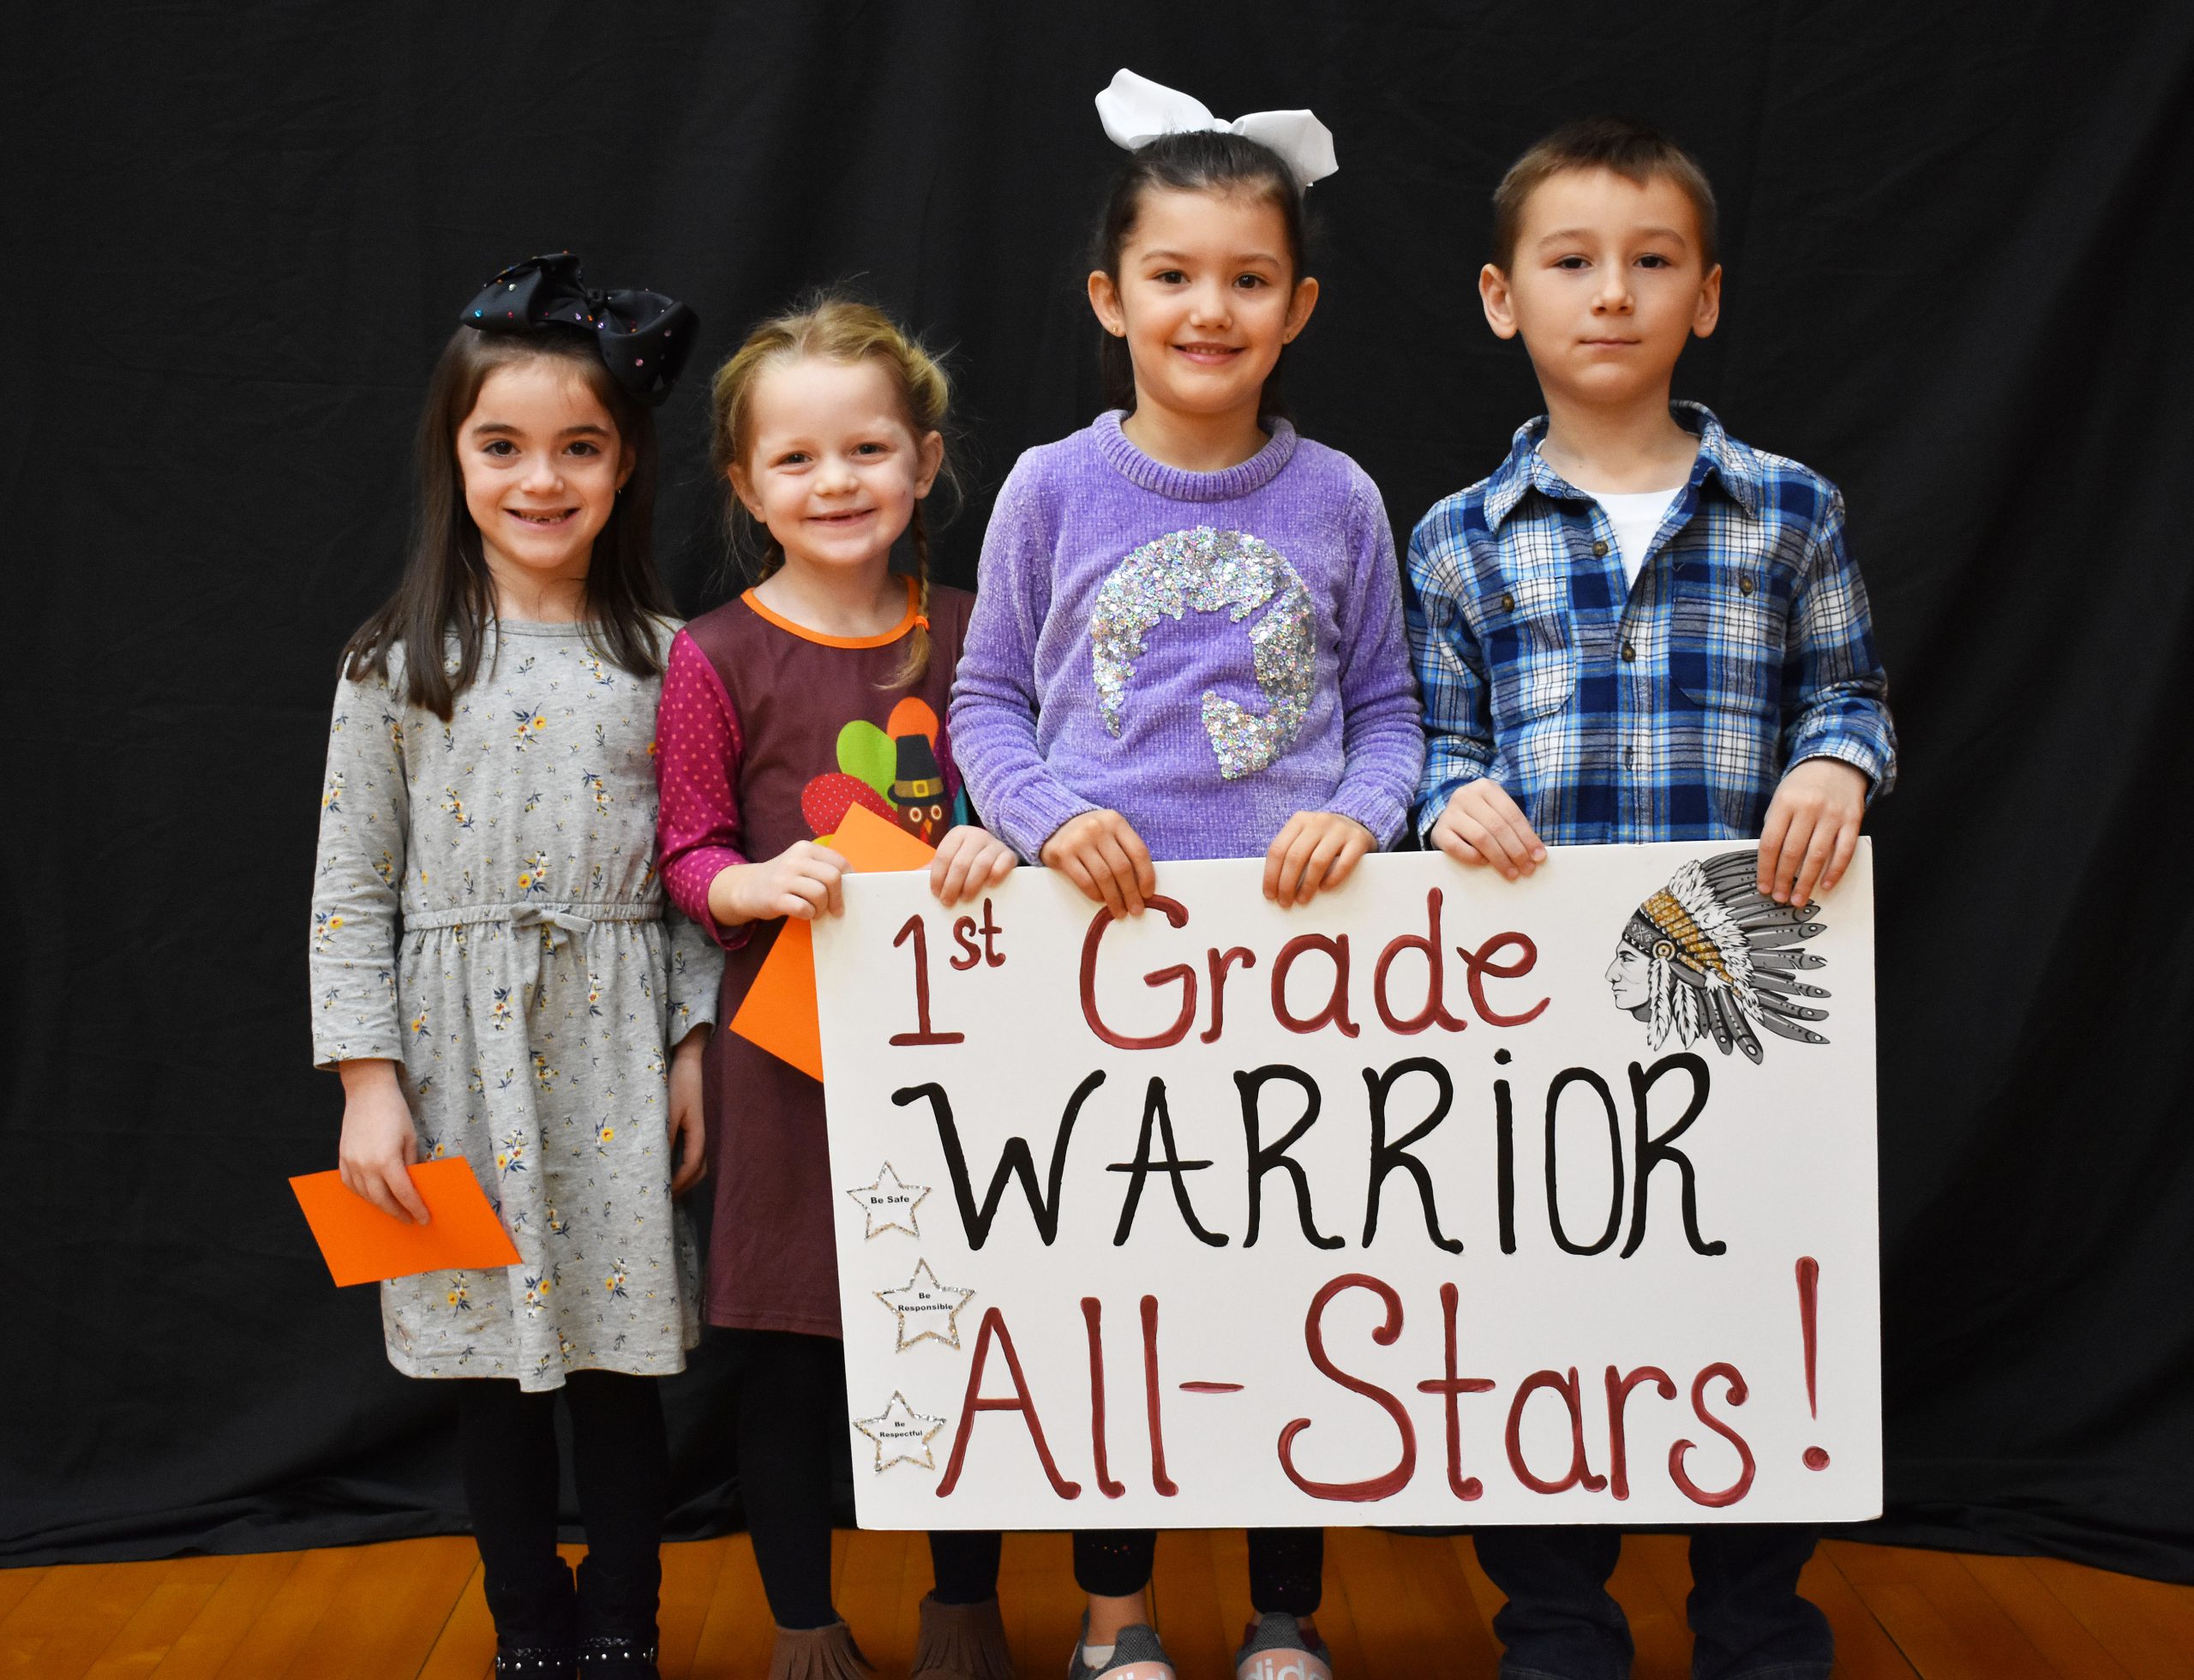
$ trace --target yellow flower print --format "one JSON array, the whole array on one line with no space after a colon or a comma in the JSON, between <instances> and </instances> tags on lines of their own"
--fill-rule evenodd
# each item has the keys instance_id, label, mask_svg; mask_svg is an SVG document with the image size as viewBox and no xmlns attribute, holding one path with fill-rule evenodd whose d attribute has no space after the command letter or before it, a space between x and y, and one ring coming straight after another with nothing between
<instances>
[{"instance_id":1,"label":"yellow flower print","mask_svg":"<svg viewBox=\"0 0 2194 1680\"><path fill-rule=\"evenodd\" d=\"M566 1234L569 1230L569 1222L560 1218L556 1208L552 1204L546 1208L546 1226L552 1235L560 1236Z\"/></svg>"},{"instance_id":2,"label":"yellow flower print","mask_svg":"<svg viewBox=\"0 0 2194 1680\"><path fill-rule=\"evenodd\" d=\"M597 1017L601 1015L600 1001L602 997L602 985L600 976L590 971L588 975L587 1005L590 1016Z\"/></svg>"},{"instance_id":3,"label":"yellow flower print","mask_svg":"<svg viewBox=\"0 0 2194 1680\"><path fill-rule=\"evenodd\" d=\"M603 1280L605 1290L612 1296L618 1299L626 1299L626 1270L622 1259L614 1262L612 1269Z\"/></svg>"},{"instance_id":4,"label":"yellow flower print","mask_svg":"<svg viewBox=\"0 0 2194 1680\"><path fill-rule=\"evenodd\" d=\"M453 1275L451 1284L446 1294L447 1304L453 1310L462 1311L471 1310L469 1287L463 1274Z\"/></svg>"},{"instance_id":5,"label":"yellow flower print","mask_svg":"<svg viewBox=\"0 0 2194 1680\"><path fill-rule=\"evenodd\" d=\"M525 857L517 878L517 888L522 893L537 897L546 895L548 886L548 861L544 853L536 852Z\"/></svg>"},{"instance_id":6,"label":"yellow flower print","mask_svg":"<svg viewBox=\"0 0 2194 1680\"><path fill-rule=\"evenodd\" d=\"M316 912L314 916L314 950L324 952L333 948L333 936L345 926L345 919L340 913Z\"/></svg>"},{"instance_id":7,"label":"yellow flower print","mask_svg":"<svg viewBox=\"0 0 2194 1680\"><path fill-rule=\"evenodd\" d=\"M399 717L393 713L384 711L381 719L389 733L393 745L400 750L404 744L405 738L402 723Z\"/></svg>"},{"instance_id":8,"label":"yellow flower print","mask_svg":"<svg viewBox=\"0 0 2194 1680\"><path fill-rule=\"evenodd\" d=\"M560 1072L548 1065L543 1052L535 1052L531 1059L537 1080L542 1090L545 1093L553 1089L554 1083Z\"/></svg>"},{"instance_id":9,"label":"yellow flower print","mask_svg":"<svg viewBox=\"0 0 2194 1680\"><path fill-rule=\"evenodd\" d=\"M322 795L321 807L326 811L340 813L340 799L345 790L345 782L339 775L330 777Z\"/></svg>"},{"instance_id":10,"label":"yellow flower print","mask_svg":"<svg viewBox=\"0 0 2194 1680\"><path fill-rule=\"evenodd\" d=\"M546 1276L528 1277L525 1281L524 1295L525 1305L531 1313L537 1315L546 1309L552 1287L551 1281Z\"/></svg>"},{"instance_id":11,"label":"yellow flower print","mask_svg":"<svg viewBox=\"0 0 2194 1680\"><path fill-rule=\"evenodd\" d=\"M494 988L493 1003L490 1013L492 1027L496 1030L503 1030L510 1025L513 1014L511 999L512 988L507 987Z\"/></svg>"},{"instance_id":12,"label":"yellow flower print","mask_svg":"<svg viewBox=\"0 0 2194 1680\"><path fill-rule=\"evenodd\" d=\"M513 736L514 743L520 751L525 750L545 731L546 723L545 711L530 705L514 711L517 725Z\"/></svg>"},{"instance_id":13,"label":"yellow flower print","mask_svg":"<svg viewBox=\"0 0 2194 1680\"><path fill-rule=\"evenodd\" d=\"M591 771L582 770L581 774L582 785L590 791L597 813L608 814L611 807L612 801L602 777Z\"/></svg>"},{"instance_id":14,"label":"yellow flower print","mask_svg":"<svg viewBox=\"0 0 2194 1680\"><path fill-rule=\"evenodd\" d=\"M330 734L339 734L343 732L347 723L347 713L339 713L334 716Z\"/></svg>"},{"instance_id":15,"label":"yellow flower print","mask_svg":"<svg viewBox=\"0 0 2194 1680\"><path fill-rule=\"evenodd\" d=\"M444 800L441 802L440 808L452 818L454 826L461 830L473 826L473 819L467 811L461 798L453 787L446 785Z\"/></svg>"},{"instance_id":16,"label":"yellow flower print","mask_svg":"<svg viewBox=\"0 0 2194 1680\"><path fill-rule=\"evenodd\" d=\"M614 687L614 678L606 669L602 661L597 657L589 657L583 660L583 665L598 686L608 687Z\"/></svg>"},{"instance_id":17,"label":"yellow flower print","mask_svg":"<svg viewBox=\"0 0 2194 1680\"><path fill-rule=\"evenodd\" d=\"M522 1134L514 1129L507 1134L495 1158L499 1175L508 1176L525 1171L525 1145Z\"/></svg>"},{"instance_id":18,"label":"yellow flower print","mask_svg":"<svg viewBox=\"0 0 2194 1680\"><path fill-rule=\"evenodd\" d=\"M410 1023L410 1029L414 1037L424 1037L429 1029L429 1013L423 1007L412 1019Z\"/></svg>"},{"instance_id":19,"label":"yellow flower print","mask_svg":"<svg viewBox=\"0 0 2194 1680\"><path fill-rule=\"evenodd\" d=\"M475 1064L469 1071L467 1089L471 1094L478 1095L484 1093L484 1080L481 1068Z\"/></svg>"},{"instance_id":20,"label":"yellow flower print","mask_svg":"<svg viewBox=\"0 0 2194 1680\"><path fill-rule=\"evenodd\" d=\"M378 878L385 886L393 886L395 867L392 854L388 850L383 849L373 867Z\"/></svg>"}]
</instances>

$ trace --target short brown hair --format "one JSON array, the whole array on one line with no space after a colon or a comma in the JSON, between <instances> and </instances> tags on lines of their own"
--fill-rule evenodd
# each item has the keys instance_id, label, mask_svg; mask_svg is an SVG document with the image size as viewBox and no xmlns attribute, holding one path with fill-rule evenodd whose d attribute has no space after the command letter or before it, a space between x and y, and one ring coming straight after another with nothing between
<instances>
[{"instance_id":1,"label":"short brown hair","mask_svg":"<svg viewBox=\"0 0 2194 1680\"><path fill-rule=\"evenodd\" d=\"M1493 262L1505 272L1511 267L1521 230L1524 207L1533 191L1554 176L1568 171L1604 169L1640 185L1662 177L1674 182L1691 201L1698 223L1703 267L1710 271L1718 261L1717 213L1712 189L1699 164L1666 134L1645 123L1620 117L1598 117L1568 124L1533 145L1510 166L1494 194Z\"/></svg>"}]
</instances>

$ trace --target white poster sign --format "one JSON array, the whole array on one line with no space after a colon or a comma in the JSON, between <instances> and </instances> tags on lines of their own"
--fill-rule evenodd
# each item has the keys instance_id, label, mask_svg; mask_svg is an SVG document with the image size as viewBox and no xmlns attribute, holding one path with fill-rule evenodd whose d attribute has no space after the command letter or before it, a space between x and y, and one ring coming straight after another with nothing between
<instances>
[{"instance_id":1,"label":"white poster sign","mask_svg":"<svg viewBox=\"0 0 2194 1680\"><path fill-rule=\"evenodd\" d=\"M1346 889L1289 911L1262 899L1261 861L1161 865L1152 909L1113 923L1054 873L1024 868L979 903L945 911L919 874L856 876L815 940L859 1520L884 1529L1855 1520L1879 1513L1880 1490L1871 855L1866 846L1831 899L1789 909L1755 893L1753 848L1691 844L1559 849L1532 880L1514 884L1423 854L1370 858Z\"/></svg>"}]
</instances>

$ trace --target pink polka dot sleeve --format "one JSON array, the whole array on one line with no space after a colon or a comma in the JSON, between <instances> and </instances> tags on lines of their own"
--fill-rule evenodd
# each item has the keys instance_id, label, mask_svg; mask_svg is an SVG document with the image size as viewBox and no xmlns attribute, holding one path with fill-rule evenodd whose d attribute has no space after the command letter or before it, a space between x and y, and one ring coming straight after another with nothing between
<instances>
[{"instance_id":1,"label":"pink polka dot sleeve","mask_svg":"<svg viewBox=\"0 0 2194 1680\"><path fill-rule=\"evenodd\" d=\"M744 741L729 695L708 658L682 631L673 640L661 692L656 724L656 774L658 782L657 855L666 891L680 909L727 951L745 945L748 928L721 927L708 909L708 888L722 869L749 861L741 849L742 827L736 794Z\"/></svg>"}]
</instances>

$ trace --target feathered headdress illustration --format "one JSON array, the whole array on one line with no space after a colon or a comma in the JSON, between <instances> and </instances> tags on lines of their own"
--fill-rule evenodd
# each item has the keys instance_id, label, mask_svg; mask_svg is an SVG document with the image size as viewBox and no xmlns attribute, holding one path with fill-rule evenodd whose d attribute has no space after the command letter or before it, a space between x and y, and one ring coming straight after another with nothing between
<instances>
[{"instance_id":1,"label":"feathered headdress illustration","mask_svg":"<svg viewBox=\"0 0 2194 1680\"><path fill-rule=\"evenodd\" d=\"M1647 1001L1631 1011L1649 1023L1649 1047L1657 1048L1673 1034L1681 1045L1710 1035L1725 1055L1735 1046L1757 1064L1763 1053L1753 1024L1785 1039L1813 1045L1828 1041L1802 1023L1825 1020L1828 1012L1795 1000L1828 998L1827 991L1794 979L1795 972L1825 967L1824 959L1795 947L1822 932L1824 925L1813 921L1818 904L1783 905L1757 891L1757 852L1749 849L1687 863L1631 915L1622 939L1650 962Z\"/></svg>"}]
</instances>

